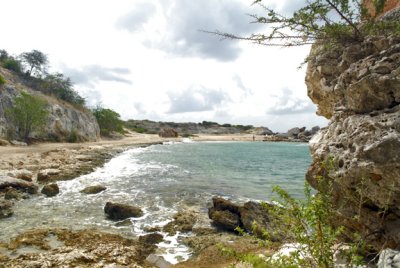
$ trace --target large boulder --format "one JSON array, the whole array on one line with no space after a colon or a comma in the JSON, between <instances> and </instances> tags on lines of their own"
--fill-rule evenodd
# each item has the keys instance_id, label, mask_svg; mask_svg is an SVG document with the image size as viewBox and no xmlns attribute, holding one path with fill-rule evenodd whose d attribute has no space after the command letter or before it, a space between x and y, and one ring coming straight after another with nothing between
<instances>
[{"instance_id":1,"label":"large boulder","mask_svg":"<svg viewBox=\"0 0 400 268\"><path fill-rule=\"evenodd\" d=\"M52 184L45 185L40 192L48 197L52 197L57 195L58 193L59 195L59 188L57 184L56 183L52 183Z\"/></svg>"},{"instance_id":2,"label":"large boulder","mask_svg":"<svg viewBox=\"0 0 400 268\"><path fill-rule=\"evenodd\" d=\"M1 200L0 198L0 219L2 218L6 218L12 216L13 212L12 207L12 202L11 202L7 200Z\"/></svg>"},{"instance_id":3,"label":"large boulder","mask_svg":"<svg viewBox=\"0 0 400 268\"><path fill-rule=\"evenodd\" d=\"M236 227L241 227L241 223L239 215L231 212L232 211L226 210L218 210L214 208L210 208L208 212L209 217L213 222L215 225L225 230L230 231L235 231Z\"/></svg>"},{"instance_id":4,"label":"large boulder","mask_svg":"<svg viewBox=\"0 0 400 268\"><path fill-rule=\"evenodd\" d=\"M14 178L7 176L0 175L0 191L3 191L8 188L11 187L30 194L36 194L38 190L38 187L34 183L25 181L21 179Z\"/></svg>"},{"instance_id":5,"label":"large boulder","mask_svg":"<svg viewBox=\"0 0 400 268\"><path fill-rule=\"evenodd\" d=\"M328 126L317 133L310 142L313 161L306 176L311 185L321 191L325 191L327 187L319 187L327 184L318 182L317 178L320 177L333 182L333 196L336 209L335 224L344 227L350 239L354 233L359 233L378 252L382 247L399 248L400 244L400 95L400 35L387 37L380 36L368 37L363 42L332 48L327 50L319 46L314 46L310 55L306 78L309 96L318 107L318 113L331 120ZM334 166L328 170L321 163L333 158Z\"/></svg>"},{"instance_id":6,"label":"large boulder","mask_svg":"<svg viewBox=\"0 0 400 268\"><path fill-rule=\"evenodd\" d=\"M178 133L178 132L171 128L166 128L162 129L159 133L159 136L163 138L177 138L179 136Z\"/></svg>"},{"instance_id":7,"label":"large boulder","mask_svg":"<svg viewBox=\"0 0 400 268\"><path fill-rule=\"evenodd\" d=\"M107 202L104 208L104 211L107 215L109 219L114 220L123 220L132 217L139 217L143 216L143 212L140 208L135 206L117 203Z\"/></svg>"}]
</instances>

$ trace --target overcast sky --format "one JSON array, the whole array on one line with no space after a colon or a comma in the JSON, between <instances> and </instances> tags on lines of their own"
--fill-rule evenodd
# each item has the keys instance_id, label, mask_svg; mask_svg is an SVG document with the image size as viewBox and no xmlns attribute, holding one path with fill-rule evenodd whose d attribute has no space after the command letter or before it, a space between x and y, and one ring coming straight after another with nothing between
<instances>
[{"instance_id":1,"label":"overcast sky","mask_svg":"<svg viewBox=\"0 0 400 268\"><path fill-rule=\"evenodd\" d=\"M251 5L252 0L120 0L116 1L96 0L13 0L2 3L0 20L1 38L0 49L6 49L11 55L36 49L48 54L52 72L60 71L71 77L77 91L86 98L89 105L101 104L118 112L125 119L147 119L159 121L198 122L205 120L226 123L266 126L275 131L284 131L293 126L326 126L326 120L315 115L316 108L308 98L304 81L305 69L297 69L309 52L309 46L287 49L263 47L241 42L221 39L198 30L217 30L243 35L262 30L259 25L250 23L251 19L245 14L260 13L260 9ZM298 6L301 1L279 0L269 2L282 12L289 12Z\"/></svg>"}]
</instances>

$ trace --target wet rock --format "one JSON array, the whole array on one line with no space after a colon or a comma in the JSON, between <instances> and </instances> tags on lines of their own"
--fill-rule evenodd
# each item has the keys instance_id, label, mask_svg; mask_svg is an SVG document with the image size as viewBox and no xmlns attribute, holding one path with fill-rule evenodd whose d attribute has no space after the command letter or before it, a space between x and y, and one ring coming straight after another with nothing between
<instances>
[{"instance_id":1,"label":"wet rock","mask_svg":"<svg viewBox=\"0 0 400 268\"><path fill-rule=\"evenodd\" d=\"M170 236L175 235L177 231L184 232L188 232L192 231L193 227L195 224L197 220L197 213L193 211L189 210L185 210L177 213L173 216L173 221L170 222L163 227L163 231L169 233Z\"/></svg>"},{"instance_id":2,"label":"wet rock","mask_svg":"<svg viewBox=\"0 0 400 268\"><path fill-rule=\"evenodd\" d=\"M13 200L11 199L19 200L23 198L22 193L17 190L11 187L7 188L5 192L4 197L7 200Z\"/></svg>"},{"instance_id":3,"label":"wet rock","mask_svg":"<svg viewBox=\"0 0 400 268\"><path fill-rule=\"evenodd\" d=\"M239 212L239 205L237 205L226 199L219 197L213 197L212 200L213 204L213 208L214 208L217 210L227 210L235 214L238 214Z\"/></svg>"},{"instance_id":4,"label":"wet rock","mask_svg":"<svg viewBox=\"0 0 400 268\"><path fill-rule=\"evenodd\" d=\"M0 191L10 187L32 194L33 194L37 193L38 189L37 185L33 184L35 183L25 181L20 179L13 178L8 176L4 176L0 175Z\"/></svg>"},{"instance_id":5,"label":"wet rock","mask_svg":"<svg viewBox=\"0 0 400 268\"><path fill-rule=\"evenodd\" d=\"M157 244L163 241L163 235L162 235L158 233L152 233L150 234L144 235L139 237L139 242L153 245L156 244Z\"/></svg>"},{"instance_id":6,"label":"wet rock","mask_svg":"<svg viewBox=\"0 0 400 268\"><path fill-rule=\"evenodd\" d=\"M61 172L61 170L57 169L43 169L45 170L40 170L37 175L37 181L40 182L44 182L48 181L52 179L52 177L59 175Z\"/></svg>"},{"instance_id":7,"label":"wet rock","mask_svg":"<svg viewBox=\"0 0 400 268\"><path fill-rule=\"evenodd\" d=\"M57 195L58 193L59 195L59 188L57 184L56 183L52 183L52 184L45 185L40 192L48 197L52 197Z\"/></svg>"},{"instance_id":8,"label":"wet rock","mask_svg":"<svg viewBox=\"0 0 400 268\"><path fill-rule=\"evenodd\" d=\"M107 202L104 208L104 211L107 215L109 219L114 220L123 220L132 217L139 217L143 216L143 211L138 207L130 205L122 204L117 203Z\"/></svg>"},{"instance_id":9,"label":"wet rock","mask_svg":"<svg viewBox=\"0 0 400 268\"><path fill-rule=\"evenodd\" d=\"M81 193L88 194L96 194L106 190L107 188L101 185L94 185L96 186L91 186L87 187L80 191Z\"/></svg>"},{"instance_id":10,"label":"wet rock","mask_svg":"<svg viewBox=\"0 0 400 268\"><path fill-rule=\"evenodd\" d=\"M13 203L7 200L1 200L0 198L0 219L2 218L6 218L12 216L13 212L12 207Z\"/></svg>"},{"instance_id":11,"label":"wet rock","mask_svg":"<svg viewBox=\"0 0 400 268\"><path fill-rule=\"evenodd\" d=\"M228 210L218 210L214 208L210 208L208 213L209 217L213 222L213 224L214 224L219 227L228 231L235 231L236 228L241 226L240 218L239 218L238 214L235 214Z\"/></svg>"},{"instance_id":12,"label":"wet rock","mask_svg":"<svg viewBox=\"0 0 400 268\"><path fill-rule=\"evenodd\" d=\"M377 266L379 268L396 268L400 267L400 251L398 251L390 249L384 249L386 250L382 250L379 256L379 260Z\"/></svg>"},{"instance_id":13,"label":"wet rock","mask_svg":"<svg viewBox=\"0 0 400 268\"><path fill-rule=\"evenodd\" d=\"M146 259L146 261L155 266L159 268L167 268L172 267L172 264L166 261L162 256L158 256L154 254L150 254Z\"/></svg>"}]
</instances>

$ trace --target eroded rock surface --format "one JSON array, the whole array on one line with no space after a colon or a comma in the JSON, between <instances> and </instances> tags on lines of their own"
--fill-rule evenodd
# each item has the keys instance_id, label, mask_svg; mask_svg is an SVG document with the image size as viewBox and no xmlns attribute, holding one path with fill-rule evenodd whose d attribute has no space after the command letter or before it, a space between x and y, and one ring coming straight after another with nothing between
<instances>
[{"instance_id":1,"label":"eroded rock surface","mask_svg":"<svg viewBox=\"0 0 400 268\"><path fill-rule=\"evenodd\" d=\"M309 96L318 107L318 113L331 120L329 126L321 130L310 142L313 162L307 174L307 179L313 187L319 188L316 177L322 175L333 179L333 194L338 213L335 224L346 226L349 234L358 232L379 251L383 247L400 248L400 36L389 37L369 37L363 43L327 50L320 47L313 47L307 71L306 80ZM335 167L327 172L320 164L330 158L334 159Z\"/></svg>"},{"instance_id":2,"label":"eroded rock surface","mask_svg":"<svg viewBox=\"0 0 400 268\"><path fill-rule=\"evenodd\" d=\"M107 202L104 208L104 211L107 215L109 219L114 220L123 220L132 217L139 217L143 216L143 211L138 207L130 205L122 204L117 203Z\"/></svg>"}]
</instances>

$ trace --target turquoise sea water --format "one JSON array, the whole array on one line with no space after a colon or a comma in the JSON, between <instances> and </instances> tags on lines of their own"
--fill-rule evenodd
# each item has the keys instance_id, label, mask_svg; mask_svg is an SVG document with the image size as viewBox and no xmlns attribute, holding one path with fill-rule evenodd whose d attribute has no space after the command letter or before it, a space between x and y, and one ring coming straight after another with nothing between
<instances>
[{"instance_id":1,"label":"turquoise sea water","mask_svg":"<svg viewBox=\"0 0 400 268\"><path fill-rule=\"evenodd\" d=\"M294 197L301 198L303 194L304 175L311 161L307 144L293 143L245 142L184 142L131 149L120 154L90 174L84 175L70 181L57 182L60 189L60 194L50 199L40 195L16 203L13 217L0 220L0 240L7 240L19 233L34 228L67 228L71 229L94 228L118 233L129 237L133 237L144 234L147 226L162 226L169 222L177 211L192 208L199 212L205 224L209 224L207 214L207 207L211 205L212 196L218 195L238 201L252 199L270 201L272 185L278 185L289 191ZM107 201L136 205L143 209L144 217L133 218L126 222L114 222L106 219L103 208ZM180 241L185 234L181 234L171 237L164 233L164 240L170 242L159 245L159 254L172 262L177 262L176 258L187 259L191 251ZM87 195L79 193L84 187L99 184L106 186L107 190L95 195Z\"/></svg>"}]
</instances>

